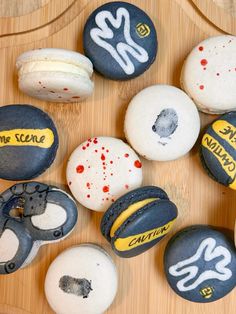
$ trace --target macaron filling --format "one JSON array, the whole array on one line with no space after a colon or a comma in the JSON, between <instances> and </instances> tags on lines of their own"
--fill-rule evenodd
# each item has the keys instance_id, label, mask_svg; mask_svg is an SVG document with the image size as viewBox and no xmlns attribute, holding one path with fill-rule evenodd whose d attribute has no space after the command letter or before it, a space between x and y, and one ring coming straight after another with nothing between
<instances>
[{"instance_id":1,"label":"macaron filling","mask_svg":"<svg viewBox=\"0 0 236 314\"><path fill-rule=\"evenodd\" d=\"M120 214L114 222L111 228L110 233L110 237L112 238L115 234L116 230L118 230L121 225L126 221L126 219L135 213L140 209L146 205L158 199L159 198L149 198L151 199L147 199L139 201L131 205L125 210Z\"/></svg>"}]
</instances>

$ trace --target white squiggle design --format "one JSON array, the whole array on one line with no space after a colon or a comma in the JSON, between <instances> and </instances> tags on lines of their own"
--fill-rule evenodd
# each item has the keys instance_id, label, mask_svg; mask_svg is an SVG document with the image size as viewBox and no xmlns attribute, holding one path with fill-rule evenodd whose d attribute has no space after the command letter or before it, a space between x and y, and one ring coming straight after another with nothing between
<instances>
[{"instance_id":1,"label":"white squiggle design","mask_svg":"<svg viewBox=\"0 0 236 314\"><path fill-rule=\"evenodd\" d=\"M194 289L200 285L203 282L210 279L217 279L221 281L225 281L231 278L232 274L231 270L225 267L231 262L231 253L225 247L221 246L216 246L216 240L212 238L208 238L202 241L196 253L191 257L185 260L181 261L174 265L169 268L169 273L176 277L181 276L186 274L187 276L179 281L178 280L177 287L180 291L189 291ZM197 266L187 266L199 260L204 252L203 258L206 262L210 261L218 257L222 256L222 259L216 263L215 268L216 271L212 270L207 270L200 274L198 278L190 285L185 285L197 276L199 269Z\"/></svg>"},{"instance_id":2,"label":"white squiggle design","mask_svg":"<svg viewBox=\"0 0 236 314\"><path fill-rule=\"evenodd\" d=\"M102 11L97 14L95 18L96 23L98 27L91 29L90 34L91 37L96 44L108 51L111 55L121 67L128 76L134 73L135 69L134 65L130 59L127 53L129 53L136 59L141 63L147 62L149 58L147 51L143 48L134 42L130 34L130 16L128 11L124 8L119 8L116 13L116 18L108 11ZM114 36L114 34L107 24L106 19L111 23L113 27L117 29L121 26L123 16L124 18L124 28L123 30L125 39L127 43L119 42L114 48L110 43L106 42L106 39L112 39Z\"/></svg>"}]
</instances>

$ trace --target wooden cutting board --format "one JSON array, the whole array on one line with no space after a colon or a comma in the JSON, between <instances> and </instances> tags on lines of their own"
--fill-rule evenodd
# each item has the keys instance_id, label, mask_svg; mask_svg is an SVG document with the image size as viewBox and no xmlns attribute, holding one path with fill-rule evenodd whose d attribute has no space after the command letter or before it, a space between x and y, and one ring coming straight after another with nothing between
<instances>
[{"instance_id":1,"label":"wooden cutting board","mask_svg":"<svg viewBox=\"0 0 236 314\"><path fill-rule=\"evenodd\" d=\"M15 71L15 60L20 53L30 49L42 47L57 47L83 51L82 42L83 27L88 16L95 8L108 1L100 0L0 0L0 105L15 103L27 103L32 104L46 111L52 116L58 127L60 138L60 148L56 160L50 169L37 180L66 188L65 168L67 160L74 148L89 137L103 135L124 138L123 125L125 111L131 98L142 89L152 84L161 83L179 85L179 77L184 58L197 43L207 37L225 32L235 33L235 1L225 0L129 0L149 13L156 26L160 45L157 60L147 72L137 79L126 82L115 82L105 79L98 75L94 75L95 91L92 97L80 104L58 104L41 102L20 93L17 86L17 77ZM192 224L209 224L233 230L236 216L236 201L235 192L212 181L204 172L198 160L198 143L189 154L180 160L162 163L143 160L144 168L144 183L158 185L165 189L180 210L180 217L174 231L157 246L140 256L130 259L121 259L112 253L106 241L101 235L99 229L101 214L86 210L79 205L79 219L76 229L70 237L61 243L46 246L41 249L36 259L29 267L7 276L0 276L0 314L23 314L27 313L40 314L52 313L45 298L44 291L44 281L47 269L55 257L66 248L84 242L93 242L101 245L110 252L114 259L119 271L119 290L115 301L107 313L112 314L234 314L236 307L236 289L225 298L212 304L196 304L185 301L173 293L166 281L163 271L163 252L168 240L173 233L185 226ZM11 186L14 182L0 180L0 192ZM202 127L214 118L201 113Z\"/></svg>"}]
</instances>

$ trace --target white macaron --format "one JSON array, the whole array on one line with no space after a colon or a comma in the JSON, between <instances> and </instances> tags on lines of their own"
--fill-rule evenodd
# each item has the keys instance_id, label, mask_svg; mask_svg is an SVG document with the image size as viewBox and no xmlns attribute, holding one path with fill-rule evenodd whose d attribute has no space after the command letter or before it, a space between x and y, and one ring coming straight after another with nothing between
<instances>
[{"instance_id":1,"label":"white macaron","mask_svg":"<svg viewBox=\"0 0 236 314\"><path fill-rule=\"evenodd\" d=\"M118 277L115 265L111 258L102 248L92 244L83 244L70 248L63 252L53 261L48 270L45 281L45 293L48 301L52 309L58 314L100 314L105 312L112 303L116 295L118 284Z\"/></svg>"},{"instance_id":2,"label":"white macaron","mask_svg":"<svg viewBox=\"0 0 236 314\"><path fill-rule=\"evenodd\" d=\"M127 110L125 120L125 132L127 140L138 153L146 159L158 161L166 161L178 159L190 151L197 139L200 129L200 118L196 107L192 100L181 90L172 86L166 85L154 85L143 90L132 99Z\"/></svg>"},{"instance_id":3,"label":"white macaron","mask_svg":"<svg viewBox=\"0 0 236 314\"><path fill-rule=\"evenodd\" d=\"M17 58L16 65L18 72L18 77L19 87L21 91L30 96L41 100L55 102L76 102L84 99L92 94L94 85L91 79L93 71L93 66L90 60L83 55L77 52L64 49L48 48L43 49L38 49L25 52Z\"/></svg>"},{"instance_id":4,"label":"white macaron","mask_svg":"<svg viewBox=\"0 0 236 314\"><path fill-rule=\"evenodd\" d=\"M181 84L183 88L195 102L201 111L212 114L219 114L236 110L236 64L235 60L236 50L236 36L226 35L211 37L203 41L196 46L189 55L186 60L183 67L181 77Z\"/></svg>"},{"instance_id":5,"label":"white macaron","mask_svg":"<svg viewBox=\"0 0 236 314\"><path fill-rule=\"evenodd\" d=\"M95 211L104 211L118 198L127 192L141 186L142 182L142 165L137 155L132 148L119 139L110 137L96 137L98 138L93 138L81 144L72 154L68 162L67 169L67 181L70 189L75 198L84 206Z\"/></svg>"}]
</instances>

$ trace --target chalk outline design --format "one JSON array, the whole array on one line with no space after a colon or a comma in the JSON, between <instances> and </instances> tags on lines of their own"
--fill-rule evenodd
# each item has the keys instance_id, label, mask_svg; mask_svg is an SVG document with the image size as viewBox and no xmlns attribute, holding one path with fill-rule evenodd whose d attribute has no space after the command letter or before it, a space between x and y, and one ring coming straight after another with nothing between
<instances>
[{"instance_id":1,"label":"chalk outline design","mask_svg":"<svg viewBox=\"0 0 236 314\"><path fill-rule=\"evenodd\" d=\"M199 286L203 282L210 279L217 279L221 281L226 281L232 277L232 271L226 267L231 261L231 254L228 249L222 246L216 246L216 240L210 237L203 240L200 245L195 254L191 257L187 259L181 261L174 265L168 268L171 275L176 277L186 275L184 278L177 282L177 287L179 291L183 292L193 290ZM206 262L210 261L218 257L223 256L223 259L217 262L215 266L216 271L211 270L207 270L200 274L198 278L194 282L188 286L184 285L186 284L197 276L199 269L198 267L193 265L186 267L185 266L189 265L199 260L204 252L203 258ZM177 269L184 268L181 270Z\"/></svg>"},{"instance_id":2,"label":"chalk outline design","mask_svg":"<svg viewBox=\"0 0 236 314\"><path fill-rule=\"evenodd\" d=\"M145 63L149 60L149 56L147 51L143 48L134 42L131 37L130 30L130 16L128 10L122 7L117 9L115 18L110 11L105 10L98 13L95 18L95 21L98 27L90 30L90 35L94 42L99 46L103 48L108 51L113 58L121 67L126 74L129 75L133 74L135 71L134 65L130 59L128 53L141 63ZM114 36L113 30L109 28L107 24L106 19L110 22L113 27L117 29L121 26L122 22L122 18L124 18L124 28L123 30L125 39L127 43L120 42L114 47L104 39L112 39Z\"/></svg>"}]
</instances>

